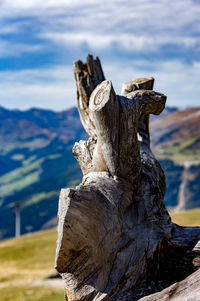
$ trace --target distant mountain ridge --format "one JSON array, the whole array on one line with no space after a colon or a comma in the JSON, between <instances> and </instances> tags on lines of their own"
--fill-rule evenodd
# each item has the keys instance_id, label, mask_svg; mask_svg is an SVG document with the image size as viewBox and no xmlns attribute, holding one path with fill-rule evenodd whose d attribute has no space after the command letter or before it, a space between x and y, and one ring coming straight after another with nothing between
<instances>
[{"instance_id":1,"label":"distant mountain ridge","mask_svg":"<svg viewBox=\"0 0 200 301\"><path fill-rule=\"evenodd\" d=\"M7 110L1 107L0 108L0 117L1 123L0 132L1 152L7 153L11 149L14 142L21 147L21 142L24 146L25 141L29 141L34 138L39 138L42 140L49 140L53 139L58 136L65 144L70 142L83 133L82 126L80 123L77 110L73 108L69 110L57 113L52 111L39 109L34 108L26 111L12 110ZM7 145L5 146L5 138L9 145L9 150ZM17 148L16 145L12 147ZM73 122L73 126L71 126Z\"/></svg>"},{"instance_id":2,"label":"distant mountain ridge","mask_svg":"<svg viewBox=\"0 0 200 301\"><path fill-rule=\"evenodd\" d=\"M81 124L78 112L76 108L61 112L56 112L34 108L26 111L10 110L0 107L0 206L0 238L14 236L14 214L8 205L14 201L25 201L25 206L22 211L22 229L23 233L53 226L56 222L57 207L60 188L73 186L80 184L82 174L78 165L72 154L73 142L88 138ZM198 141L200 137L199 128L199 108L196 108L180 111L175 108L166 108L161 116L151 118L151 135L152 147L166 172L167 182L167 188L165 200L166 205L170 207L177 206L181 194L180 186L187 190L186 208L200 207L199 192L199 184L200 168L198 164L190 166L185 173L189 180L185 179L185 184L181 186L183 178L185 160L196 161L199 154ZM196 112L195 120L190 116ZM187 132L187 122L191 130ZM185 118L184 124L180 122ZM192 138L189 136L192 130Z\"/></svg>"}]
</instances>

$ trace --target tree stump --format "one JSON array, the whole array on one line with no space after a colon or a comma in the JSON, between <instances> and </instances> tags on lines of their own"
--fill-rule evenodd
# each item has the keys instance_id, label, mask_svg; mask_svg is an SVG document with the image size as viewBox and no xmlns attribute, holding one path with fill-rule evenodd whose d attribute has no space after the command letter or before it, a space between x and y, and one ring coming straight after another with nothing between
<instances>
[{"instance_id":1,"label":"tree stump","mask_svg":"<svg viewBox=\"0 0 200 301\"><path fill-rule=\"evenodd\" d=\"M155 158L150 148L149 121L149 114L160 114L165 107L166 95L152 91L154 78L142 78L123 84L122 96L116 95L111 81L105 80L101 65L100 60L89 55L85 64L80 61L75 62L74 71L77 88L77 101L81 120L86 131L90 136L89 140L75 143L73 153L78 161L83 173L82 183L75 189L61 189L58 214L58 237L56 255L56 268L66 282L66 300L97 300L138 300L143 297L160 291L174 283L183 279L199 268L193 264L197 254L192 250L200 237L200 228L186 228L173 224L163 202L165 191L165 175L159 163Z\"/></svg>"}]
</instances>

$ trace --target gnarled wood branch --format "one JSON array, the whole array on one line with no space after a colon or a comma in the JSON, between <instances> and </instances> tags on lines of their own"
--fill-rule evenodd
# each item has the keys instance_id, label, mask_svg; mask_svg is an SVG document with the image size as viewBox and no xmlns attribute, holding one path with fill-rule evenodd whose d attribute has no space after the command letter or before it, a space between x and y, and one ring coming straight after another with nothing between
<instances>
[{"instance_id":1,"label":"gnarled wood branch","mask_svg":"<svg viewBox=\"0 0 200 301\"><path fill-rule=\"evenodd\" d=\"M79 61L75 63L75 77L77 85L77 99L80 116L83 124L90 137L88 141L81 141L74 146L73 152L79 163L84 175L82 183L75 189L63 189L60 196L58 234L56 257L56 268L61 274L66 283L66 300L75 301L81 300L85 301L116 300L136 301L142 297L162 290L175 282L180 281L189 275L197 269L198 263L194 249L195 244L200 238L200 228L184 228L173 224L163 203L165 188L165 176L159 163L151 152L149 130L149 114L160 114L164 108L166 99L165 95L152 91L154 78L140 79L124 84L121 96L116 95L111 82L105 80L101 66L100 61L89 56L85 65Z\"/></svg>"}]
</instances>

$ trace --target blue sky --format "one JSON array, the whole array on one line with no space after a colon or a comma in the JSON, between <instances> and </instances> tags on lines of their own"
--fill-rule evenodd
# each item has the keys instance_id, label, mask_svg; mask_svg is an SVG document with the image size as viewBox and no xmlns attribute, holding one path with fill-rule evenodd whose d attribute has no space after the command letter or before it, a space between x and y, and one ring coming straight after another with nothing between
<instances>
[{"instance_id":1,"label":"blue sky","mask_svg":"<svg viewBox=\"0 0 200 301\"><path fill-rule=\"evenodd\" d=\"M117 93L120 94L122 83L140 77L155 76L155 90L168 95L168 105L181 107L200 106L200 0L194 0L128 0L93 0L0 0L0 105L9 108L27 109L33 107L52 109L58 111L74 106L76 102L75 82L73 76L73 62L78 59L85 60L87 52L100 57L106 78L111 79Z\"/></svg>"}]
</instances>

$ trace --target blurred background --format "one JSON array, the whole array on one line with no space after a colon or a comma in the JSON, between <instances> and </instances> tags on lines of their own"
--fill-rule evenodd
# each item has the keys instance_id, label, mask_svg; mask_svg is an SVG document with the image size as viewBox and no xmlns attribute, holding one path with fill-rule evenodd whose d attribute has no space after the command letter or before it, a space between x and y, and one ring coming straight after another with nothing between
<instances>
[{"instance_id":1,"label":"blurred background","mask_svg":"<svg viewBox=\"0 0 200 301\"><path fill-rule=\"evenodd\" d=\"M120 94L122 83L141 77L153 76L155 80L154 90L163 93L168 96L166 109L159 117L151 116L151 146L166 173L167 186L165 198L165 203L174 221L181 225L200 225L200 104L199 100L200 90L200 3L196 0L155 1L145 0L124 1L120 0L87 0L83 1L77 0L0 0L0 195L0 274L0 293L2 300L15 300L19 301L30 300L63 300L63 285L60 279L51 280L54 274L53 265L55 253L58 197L60 189L64 187L73 187L80 183L82 175L78 165L71 152L74 142L88 138L80 122L76 106L76 91L73 73L73 61L80 59L85 61L88 52L100 58L106 78L112 80L116 92ZM10 239L15 236L19 238Z\"/></svg>"}]
</instances>

